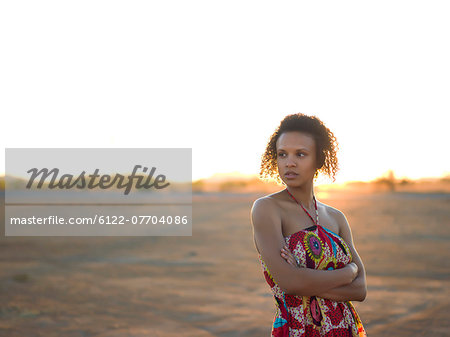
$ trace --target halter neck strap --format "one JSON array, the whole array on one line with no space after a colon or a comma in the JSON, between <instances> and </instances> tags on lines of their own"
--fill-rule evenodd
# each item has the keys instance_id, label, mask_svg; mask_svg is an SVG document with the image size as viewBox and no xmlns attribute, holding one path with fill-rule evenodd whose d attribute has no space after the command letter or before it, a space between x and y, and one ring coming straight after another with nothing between
<instances>
[{"instance_id":1,"label":"halter neck strap","mask_svg":"<svg viewBox=\"0 0 450 337\"><path fill-rule=\"evenodd\" d=\"M287 193L291 196L294 201L302 207L302 208L307 214L313 222L315 225L320 226L319 224L318 215L318 211L317 202L315 196L313 195L314 204L316 213L316 217L317 221L314 220L310 214L304 207L301 202L298 202L294 196L289 192L287 188L286 189Z\"/></svg>"}]
</instances>

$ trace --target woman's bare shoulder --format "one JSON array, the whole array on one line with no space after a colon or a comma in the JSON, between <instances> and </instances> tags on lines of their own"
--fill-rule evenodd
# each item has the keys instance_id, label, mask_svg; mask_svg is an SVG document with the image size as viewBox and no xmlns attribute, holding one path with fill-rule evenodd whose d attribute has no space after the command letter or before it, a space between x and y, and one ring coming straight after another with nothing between
<instances>
[{"instance_id":1,"label":"woman's bare shoulder","mask_svg":"<svg viewBox=\"0 0 450 337\"><path fill-rule=\"evenodd\" d=\"M270 204L274 206L279 206L279 202L283 200L284 200L282 193L282 191L277 192L273 193L261 197L255 200L254 204L258 202L263 202L267 204Z\"/></svg>"},{"instance_id":2,"label":"woman's bare shoulder","mask_svg":"<svg viewBox=\"0 0 450 337\"><path fill-rule=\"evenodd\" d=\"M336 208L330 205L326 204L322 202L319 202L319 205L322 206L328 215L336 219L339 217L343 216L343 212Z\"/></svg>"},{"instance_id":3,"label":"woman's bare shoulder","mask_svg":"<svg viewBox=\"0 0 450 337\"><path fill-rule=\"evenodd\" d=\"M261 197L255 200L252 207L252 214L256 213L271 217L276 216L276 218L281 217L281 213L283 208L282 204L283 198L281 192L274 192L276 193L269 194Z\"/></svg>"},{"instance_id":4,"label":"woman's bare shoulder","mask_svg":"<svg viewBox=\"0 0 450 337\"><path fill-rule=\"evenodd\" d=\"M344 213L340 210L330 205L325 204L320 202L321 205L324 210L326 215L329 220L329 222L330 226L335 227L334 230L336 232L340 235L342 231L342 228L343 224L346 220Z\"/></svg>"}]
</instances>

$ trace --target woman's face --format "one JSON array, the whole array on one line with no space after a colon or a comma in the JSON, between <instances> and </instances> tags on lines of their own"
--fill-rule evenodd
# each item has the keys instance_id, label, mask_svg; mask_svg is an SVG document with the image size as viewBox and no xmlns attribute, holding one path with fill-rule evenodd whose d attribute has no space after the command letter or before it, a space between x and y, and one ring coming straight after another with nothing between
<instances>
[{"instance_id":1,"label":"woman's face","mask_svg":"<svg viewBox=\"0 0 450 337\"><path fill-rule=\"evenodd\" d=\"M279 175L286 185L294 187L300 186L309 181L313 180L316 169L316 155L315 142L313 137L307 133L295 131L288 132L285 132L280 135L276 143L277 153L277 163Z\"/></svg>"}]
</instances>

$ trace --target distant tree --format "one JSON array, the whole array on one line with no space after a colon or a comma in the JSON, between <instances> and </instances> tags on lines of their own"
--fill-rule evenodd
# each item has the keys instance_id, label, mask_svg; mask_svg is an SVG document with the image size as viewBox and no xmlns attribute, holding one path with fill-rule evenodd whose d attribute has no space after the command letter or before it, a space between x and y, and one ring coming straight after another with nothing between
<instances>
[{"instance_id":1,"label":"distant tree","mask_svg":"<svg viewBox=\"0 0 450 337\"><path fill-rule=\"evenodd\" d=\"M396 180L395 177L393 170L389 170L387 175L386 177L382 177L375 180L374 183L378 185L383 185L387 187L390 191L395 191Z\"/></svg>"},{"instance_id":2,"label":"distant tree","mask_svg":"<svg viewBox=\"0 0 450 337\"><path fill-rule=\"evenodd\" d=\"M389 170L388 173L388 178L387 176L388 183L387 183L390 190L393 191L395 190L396 179L395 178L394 172L393 170Z\"/></svg>"},{"instance_id":3,"label":"distant tree","mask_svg":"<svg viewBox=\"0 0 450 337\"><path fill-rule=\"evenodd\" d=\"M402 179L399 183L399 185L408 185L412 184L412 181L409 179L403 178L405 179Z\"/></svg>"},{"instance_id":4,"label":"distant tree","mask_svg":"<svg viewBox=\"0 0 450 337\"><path fill-rule=\"evenodd\" d=\"M247 181L239 180L231 180L220 184L219 189L219 191L224 192L232 192L230 191L240 192L243 190L244 190L248 183Z\"/></svg>"},{"instance_id":5,"label":"distant tree","mask_svg":"<svg viewBox=\"0 0 450 337\"><path fill-rule=\"evenodd\" d=\"M200 180L194 181L192 184L192 191L195 192L202 192L204 190L205 184L203 180L201 178Z\"/></svg>"}]
</instances>

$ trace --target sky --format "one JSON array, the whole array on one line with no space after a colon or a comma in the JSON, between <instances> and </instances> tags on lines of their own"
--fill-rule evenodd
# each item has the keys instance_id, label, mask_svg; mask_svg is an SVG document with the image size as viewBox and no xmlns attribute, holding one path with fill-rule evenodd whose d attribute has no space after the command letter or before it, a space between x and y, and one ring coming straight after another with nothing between
<instances>
[{"instance_id":1,"label":"sky","mask_svg":"<svg viewBox=\"0 0 450 337\"><path fill-rule=\"evenodd\" d=\"M317 116L333 131L339 143L339 170L336 182L373 179L393 170L397 178L439 177L450 174L448 125L450 108L450 44L449 2L444 1L310 2L287 1L281 2L242 1L76 1L25 1L3 2L0 6L0 107L3 119L0 141L3 148L192 148L193 180L221 173L257 174L265 147L270 136L286 115L299 112ZM4 154L0 158L0 174L4 173Z\"/></svg>"}]
</instances>

